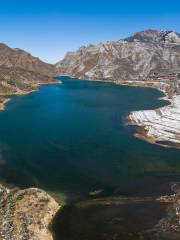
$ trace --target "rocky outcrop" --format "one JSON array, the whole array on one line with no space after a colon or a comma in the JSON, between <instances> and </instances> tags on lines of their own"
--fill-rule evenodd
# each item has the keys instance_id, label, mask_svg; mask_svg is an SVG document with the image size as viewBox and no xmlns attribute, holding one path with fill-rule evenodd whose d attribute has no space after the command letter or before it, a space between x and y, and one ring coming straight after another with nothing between
<instances>
[{"instance_id":1,"label":"rocky outcrop","mask_svg":"<svg viewBox=\"0 0 180 240\"><path fill-rule=\"evenodd\" d=\"M52 236L49 230L49 225L57 212L60 209L60 205L51 197L45 192L39 189L31 188L23 190L19 190L15 189L14 190L10 190L0 185L0 239L3 240L53 240Z\"/></svg>"}]
</instances>

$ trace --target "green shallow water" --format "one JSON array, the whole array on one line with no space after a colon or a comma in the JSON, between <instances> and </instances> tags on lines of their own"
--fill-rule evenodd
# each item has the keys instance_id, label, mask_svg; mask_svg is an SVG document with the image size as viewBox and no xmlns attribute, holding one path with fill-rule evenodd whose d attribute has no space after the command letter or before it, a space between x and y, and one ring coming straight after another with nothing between
<instances>
[{"instance_id":1,"label":"green shallow water","mask_svg":"<svg viewBox=\"0 0 180 240\"><path fill-rule=\"evenodd\" d=\"M128 112L135 110L153 109L164 105L168 103L158 99L162 94L154 89L140 88L114 85L110 83L104 83L74 80L62 76L62 84L44 86L38 91L25 96L13 97L4 112L0 112L0 180L5 183L17 185L21 187L37 186L46 190L70 203L90 199L88 193L102 188L102 197L122 195L127 196L140 196L155 195L167 192L168 184L172 181L178 181L180 172L180 152L175 149L167 149L144 142L133 137L134 128L126 126L125 121ZM83 239L77 232L75 239ZM64 239L71 239L65 234ZM79 221L85 221L78 217ZM86 209L85 213L90 212Z\"/></svg>"}]
</instances>

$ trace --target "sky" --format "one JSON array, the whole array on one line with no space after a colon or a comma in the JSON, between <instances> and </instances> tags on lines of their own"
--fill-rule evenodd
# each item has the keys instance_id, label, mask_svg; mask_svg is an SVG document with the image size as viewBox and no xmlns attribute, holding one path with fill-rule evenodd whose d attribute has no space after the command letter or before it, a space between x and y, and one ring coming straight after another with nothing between
<instances>
[{"instance_id":1,"label":"sky","mask_svg":"<svg viewBox=\"0 0 180 240\"><path fill-rule=\"evenodd\" d=\"M138 0L134 1L130 0L111 0L107 1L97 0L50 0L3 0L0 7L0 42L5 43L11 47L21 48L40 58L44 61L51 63L55 63L61 59L67 51L73 51L83 45L94 44L109 40L118 40L127 37L135 32L147 29L158 29L156 30L166 29L180 32L180 0L150 0Z\"/></svg>"}]
</instances>

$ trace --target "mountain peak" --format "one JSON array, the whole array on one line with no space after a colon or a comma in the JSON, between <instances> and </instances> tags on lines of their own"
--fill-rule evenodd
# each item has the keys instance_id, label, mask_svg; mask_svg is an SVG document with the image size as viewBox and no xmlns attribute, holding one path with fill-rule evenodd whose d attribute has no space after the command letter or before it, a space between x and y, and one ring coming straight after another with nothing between
<instances>
[{"instance_id":1,"label":"mountain peak","mask_svg":"<svg viewBox=\"0 0 180 240\"><path fill-rule=\"evenodd\" d=\"M131 42L139 41L140 42L152 42L156 41L157 37L158 39L159 33L157 30L152 29L148 29L146 30L134 33L133 35L125 39L126 41Z\"/></svg>"},{"instance_id":2,"label":"mountain peak","mask_svg":"<svg viewBox=\"0 0 180 240\"><path fill-rule=\"evenodd\" d=\"M175 43L179 43L180 41L180 36L178 33L168 30L160 30L160 31L152 29L148 29L140 32L137 32L128 38L124 39L127 41L130 42L136 42L153 43L166 44Z\"/></svg>"},{"instance_id":3,"label":"mountain peak","mask_svg":"<svg viewBox=\"0 0 180 240\"><path fill-rule=\"evenodd\" d=\"M180 43L180 35L178 33L171 31L166 31L162 30L164 31L160 31L160 36L162 37L162 41L163 41L168 44L171 43Z\"/></svg>"}]
</instances>

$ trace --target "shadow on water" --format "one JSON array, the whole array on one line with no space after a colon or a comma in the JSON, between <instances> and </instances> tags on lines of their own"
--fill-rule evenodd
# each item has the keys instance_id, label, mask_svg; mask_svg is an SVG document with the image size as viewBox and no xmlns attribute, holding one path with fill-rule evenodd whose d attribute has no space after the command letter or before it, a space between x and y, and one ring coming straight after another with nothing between
<instances>
[{"instance_id":1,"label":"shadow on water","mask_svg":"<svg viewBox=\"0 0 180 240\"><path fill-rule=\"evenodd\" d=\"M82 239L91 240L121 240L148 240L152 239L151 236L154 227L158 222L162 218L165 216L165 206L158 203L154 201L142 199L141 201L128 201L127 199L122 203L116 201L118 200L110 199L103 199L103 202L98 202L96 206L93 200L87 204L84 202L69 206L65 206L63 210L58 214L54 220L52 227L52 232L53 230L55 240L78 240Z\"/></svg>"}]
</instances>

